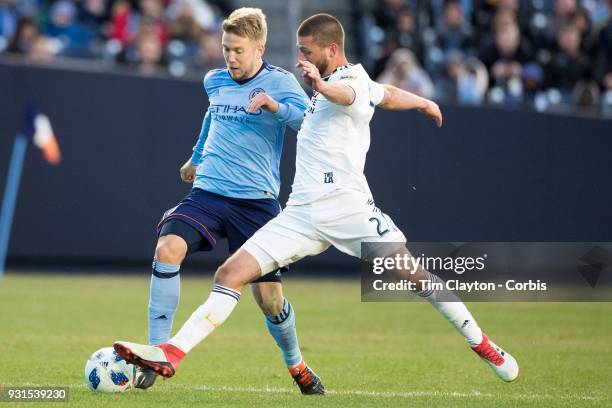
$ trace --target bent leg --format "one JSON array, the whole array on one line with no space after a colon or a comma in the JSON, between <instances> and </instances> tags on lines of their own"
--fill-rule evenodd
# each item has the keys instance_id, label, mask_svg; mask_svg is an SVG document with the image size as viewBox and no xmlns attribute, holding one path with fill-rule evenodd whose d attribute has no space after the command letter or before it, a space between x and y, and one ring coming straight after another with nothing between
<instances>
[{"instance_id":1,"label":"bent leg","mask_svg":"<svg viewBox=\"0 0 612 408\"><path fill-rule=\"evenodd\" d=\"M307 236L298 229L312 231L312 225L307 222L309 216L307 209L294 208L292 213L286 210L259 230L234 254L219 267L214 276L214 285L208 299L191 316L179 331L169 342L187 353L228 318L239 300L241 291L246 284L258 278L264 273L268 273L278 268L279 264L285 265L303 257L321 252L328 247L329 243ZM291 219L296 220L290 224Z\"/></svg>"},{"instance_id":2,"label":"bent leg","mask_svg":"<svg viewBox=\"0 0 612 408\"><path fill-rule=\"evenodd\" d=\"M454 292L446 288L445 282L437 276L420 267L414 273L408 276L404 270L397 274L400 278L409 279L417 284L424 281L417 294L425 299L464 337L474 352L478 354L484 362L488 364L503 381L512 381L517 378L519 371L518 363L514 357L491 341L483 332L463 302L456 296ZM405 247L401 254L411 254ZM430 285L436 282L440 285Z\"/></svg>"},{"instance_id":3,"label":"bent leg","mask_svg":"<svg viewBox=\"0 0 612 408\"><path fill-rule=\"evenodd\" d=\"M328 220L321 230L327 239L339 250L353 256L368 260L378 257L393 258L406 255L411 256L405 245L406 238L389 216L380 211L366 196L358 192L347 192L331 198L328 204L324 209L324 214ZM469 344L473 347L481 343L483 338L481 330L473 317L458 297L450 290L433 291L429 286L423 287L421 282L443 282L440 278L419 267L418 271L394 270L393 272L396 278L409 280L417 285L417 293L424 298L448 321L461 333ZM366 249L367 253L362 253L362 242L370 243Z\"/></svg>"}]
</instances>

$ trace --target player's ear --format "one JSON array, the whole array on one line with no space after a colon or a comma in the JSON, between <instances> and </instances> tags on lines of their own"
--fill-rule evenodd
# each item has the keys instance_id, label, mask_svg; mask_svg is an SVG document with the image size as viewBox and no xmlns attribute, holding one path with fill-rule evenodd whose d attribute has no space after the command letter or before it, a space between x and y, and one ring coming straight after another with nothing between
<instances>
[{"instance_id":1,"label":"player's ear","mask_svg":"<svg viewBox=\"0 0 612 408\"><path fill-rule=\"evenodd\" d=\"M333 42L329 45L328 50L328 56L329 58L333 58L336 56L338 49L338 47L336 43Z\"/></svg>"},{"instance_id":2,"label":"player's ear","mask_svg":"<svg viewBox=\"0 0 612 408\"><path fill-rule=\"evenodd\" d=\"M263 55L265 51L265 45L263 43L259 43L257 47L258 53L258 57L263 57Z\"/></svg>"}]
</instances>

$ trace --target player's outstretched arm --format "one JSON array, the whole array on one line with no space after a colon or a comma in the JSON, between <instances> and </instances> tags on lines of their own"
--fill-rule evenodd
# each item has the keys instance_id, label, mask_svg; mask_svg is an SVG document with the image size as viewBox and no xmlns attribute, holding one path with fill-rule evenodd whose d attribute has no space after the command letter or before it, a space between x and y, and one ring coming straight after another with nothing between
<instances>
[{"instance_id":1,"label":"player's outstretched arm","mask_svg":"<svg viewBox=\"0 0 612 408\"><path fill-rule=\"evenodd\" d=\"M334 103L346 106L350 105L354 102L356 95L354 90L349 86L338 82L332 83L327 82L322 79L318 70L312 63L300 59L296 67L302 69L305 83L316 91L324 95L327 100Z\"/></svg>"},{"instance_id":2,"label":"player's outstretched arm","mask_svg":"<svg viewBox=\"0 0 612 408\"><path fill-rule=\"evenodd\" d=\"M438 127L442 127L442 115L438 105L434 102L428 99L419 96L391 85L383 84L384 92L383 100L377 105L382 108L392 110L408 110L415 109L429 117L435 121Z\"/></svg>"}]
</instances>

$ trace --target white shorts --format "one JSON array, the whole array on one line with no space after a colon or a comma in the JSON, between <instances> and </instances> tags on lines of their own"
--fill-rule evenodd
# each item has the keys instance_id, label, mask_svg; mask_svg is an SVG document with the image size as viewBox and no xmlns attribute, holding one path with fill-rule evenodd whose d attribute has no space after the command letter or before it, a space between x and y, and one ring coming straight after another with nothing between
<instances>
[{"instance_id":1,"label":"white shorts","mask_svg":"<svg viewBox=\"0 0 612 408\"><path fill-rule=\"evenodd\" d=\"M255 257L260 266L262 275L311 255L315 255L324 251L332 245L341 251L352 256L361 257L361 242L392 242L405 244L406 238L389 217L376 208L371 197L358 190L337 190L312 203L301 205L289 205L276 217L271 220L253 235L242 247Z\"/></svg>"}]
</instances>

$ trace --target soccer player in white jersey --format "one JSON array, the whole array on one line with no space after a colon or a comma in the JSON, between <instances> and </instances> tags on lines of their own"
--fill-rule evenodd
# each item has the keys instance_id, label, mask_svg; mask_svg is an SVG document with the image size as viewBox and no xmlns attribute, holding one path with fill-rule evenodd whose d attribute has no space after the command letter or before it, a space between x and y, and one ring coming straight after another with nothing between
<instances>
[{"instance_id":1,"label":"soccer player in white jersey","mask_svg":"<svg viewBox=\"0 0 612 408\"><path fill-rule=\"evenodd\" d=\"M362 65L349 65L344 53L344 32L339 21L329 14L317 14L305 20L298 29L299 62L305 81L314 91L298 136L295 177L290 198L284 210L257 232L216 271L215 282L237 295L248 282L307 256L319 254L332 245L341 251L356 257L370 257L361 253L361 242L388 243L378 246L387 252L374 255L394 257L409 254L405 246L406 239L390 218L376 208L364 174L365 157L370 144L369 123L376 105L384 108L402 110L417 109L434 119L440 127L442 118L436 103L390 86L382 86L370 80ZM192 315L174 337L159 347L119 341L114 346L116 351L129 362L150 368L164 377L173 376L182 358L228 318L237 303L236 296L213 293ZM419 295L428 301L465 339L469 345L493 370L503 381L513 381L518 375L518 365L515 359L492 342L482 331L464 304L449 290L430 290L431 285L421 285L422 281L441 282L437 276L421 268L416 271L396 271L398 276L416 283Z\"/></svg>"}]
</instances>

